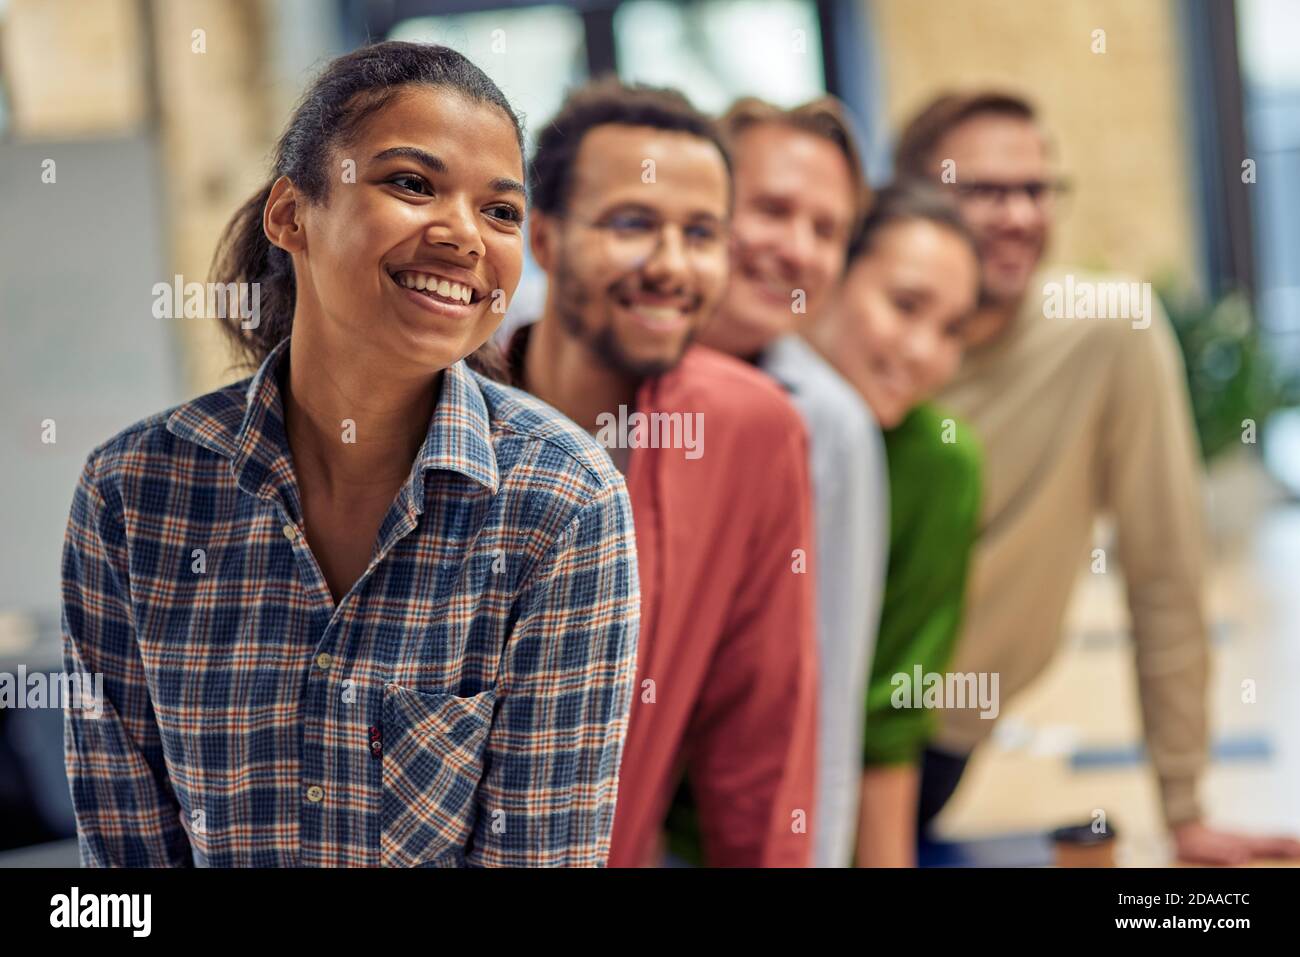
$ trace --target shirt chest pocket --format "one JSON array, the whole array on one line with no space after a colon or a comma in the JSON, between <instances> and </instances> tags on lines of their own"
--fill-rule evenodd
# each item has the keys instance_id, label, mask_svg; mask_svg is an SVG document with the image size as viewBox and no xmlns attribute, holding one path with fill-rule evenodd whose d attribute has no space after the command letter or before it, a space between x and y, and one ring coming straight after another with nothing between
<instances>
[{"instance_id":1,"label":"shirt chest pocket","mask_svg":"<svg viewBox=\"0 0 1300 957\"><path fill-rule=\"evenodd\" d=\"M383 704L382 808L380 844L381 862L383 866L462 866L464 850L474 828L476 808L475 794L483 774L487 742L495 700L494 689L470 697L422 693L391 683L385 686Z\"/></svg>"}]
</instances>

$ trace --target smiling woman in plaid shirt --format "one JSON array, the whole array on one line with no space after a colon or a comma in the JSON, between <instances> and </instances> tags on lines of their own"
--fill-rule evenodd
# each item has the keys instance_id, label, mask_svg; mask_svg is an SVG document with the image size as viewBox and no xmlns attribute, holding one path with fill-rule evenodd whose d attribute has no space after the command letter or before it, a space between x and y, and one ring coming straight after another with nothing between
<instances>
[{"instance_id":1,"label":"smiling woman in plaid shirt","mask_svg":"<svg viewBox=\"0 0 1300 957\"><path fill-rule=\"evenodd\" d=\"M65 667L104 675L103 716L67 711L65 749L83 864L140 866L601 865L606 862L636 656L638 584L631 518L623 479L594 441L548 407L489 378L482 351L521 275L524 198L520 123L499 90L470 61L443 47L389 42L366 47L332 62L306 94L278 145L272 180L239 211L224 235L214 269L221 282L257 283L254 315L225 325L257 367L255 376L132 426L91 452L74 495L63 561Z\"/></svg>"}]
</instances>

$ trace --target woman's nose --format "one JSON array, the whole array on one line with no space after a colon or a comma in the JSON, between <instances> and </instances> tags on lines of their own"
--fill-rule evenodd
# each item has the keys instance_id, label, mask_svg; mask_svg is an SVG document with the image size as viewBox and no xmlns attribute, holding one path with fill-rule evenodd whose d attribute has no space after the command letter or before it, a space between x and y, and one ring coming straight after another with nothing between
<instances>
[{"instance_id":1,"label":"woman's nose","mask_svg":"<svg viewBox=\"0 0 1300 957\"><path fill-rule=\"evenodd\" d=\"M477 257L484 255L485 249L474 211L468 203L450 201L443 204L431 204L433 218L425 231L425 241L433 245L450 246L462 255Z\"/></svg>"}]
</instances>

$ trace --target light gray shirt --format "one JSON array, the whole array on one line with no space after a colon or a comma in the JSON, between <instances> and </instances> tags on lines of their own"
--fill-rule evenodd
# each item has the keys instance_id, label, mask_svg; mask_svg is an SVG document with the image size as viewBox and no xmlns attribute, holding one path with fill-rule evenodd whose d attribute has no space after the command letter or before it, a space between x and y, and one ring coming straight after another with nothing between
<instances>
[{"instance_id":1,"label":"light gray shirt","mask_svg":"<svg viewBox=\"0 0 1300 957\"><path fill-rule=\"evenodd\" d=\"M889 533L888 474L882 435L868 406L836 370L798 336L787 336L773 342L759 358L759 367L786 388L804 420L810 440L810 470L815 514L819 676L819 736L813 860L817 867L851 867L859 812L863 729L868 679L874 650L886 569Z\"/></svg>"}]
</instances>

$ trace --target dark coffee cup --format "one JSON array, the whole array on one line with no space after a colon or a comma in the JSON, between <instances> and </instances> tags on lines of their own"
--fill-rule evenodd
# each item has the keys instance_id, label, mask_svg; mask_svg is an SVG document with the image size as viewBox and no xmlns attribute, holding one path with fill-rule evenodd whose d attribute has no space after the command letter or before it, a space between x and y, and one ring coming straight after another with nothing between
<instances>
[{"instance_id":1,"label":"dark coffee cup","mask_svg":"<svg viewBox=\"0 0 1300 957\"><path fill-rule=\"evenodd\" d=\"M1101 831L1095 831L1092 823L1059 827L1050 834L1054 848L1054 862L1056 867L1115 867L1115 831L1108 825Z\"/></svg>"}]
</instances>

